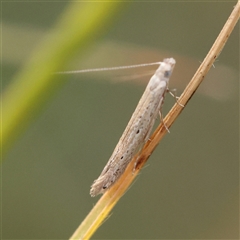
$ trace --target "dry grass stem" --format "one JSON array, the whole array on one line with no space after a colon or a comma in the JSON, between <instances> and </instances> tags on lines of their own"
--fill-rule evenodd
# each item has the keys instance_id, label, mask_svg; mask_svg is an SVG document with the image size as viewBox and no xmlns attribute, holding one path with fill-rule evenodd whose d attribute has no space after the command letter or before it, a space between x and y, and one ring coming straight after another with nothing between
<instances>
[{"instance_id":1,"label":"dry grass stem","mask_svg":"<svg viewBox=\"0 0 240 240\"><path fill-rule=\"evenodd\" d=\"M138 174L140 170L144 165L160 141L167 132L167 131L163 124L160 124L151 137L151 138L145 145L139 156L134 157L122 176L120 178L101 198L70 239L89 239L107 216L117 202L124 194L131 184L134 179ZM239 0L235 7L209 52L180 97L178 101L168 113L164 120L165 125L170 128L183 109L185 109L188 102L201 83L211 67L221 52L240 16L240 3ZM134 172L133 171L135 162L137 157L138 157L138 163ZM180 104L186 106L183 108Z\"/></svg>"}]
</instances>

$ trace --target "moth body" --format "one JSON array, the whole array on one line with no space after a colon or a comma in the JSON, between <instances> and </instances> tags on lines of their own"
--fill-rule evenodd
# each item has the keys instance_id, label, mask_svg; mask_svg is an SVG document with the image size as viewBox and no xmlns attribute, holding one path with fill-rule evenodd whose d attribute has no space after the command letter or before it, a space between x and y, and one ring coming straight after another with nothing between
<instances>
[{"instance_id":1,"label":"moth body","mask_svg":"<svg viewBox=\"0 0 240 240\"><path fill-rule=\"evenodd\" d=\"M151 78L135 110L126 128L123 133L110 158L100 175L93 183L91 187L90 194L92 197L104 192L108 189L115 183L125 170L127 166L135 154L138 153L149 138L152 129L156 119L160 111L164 101L165 94L168 89L169 80L176 61L172 58L168 58L163 61L158 68L155 73Z\"/></svg>"}]
</instances>

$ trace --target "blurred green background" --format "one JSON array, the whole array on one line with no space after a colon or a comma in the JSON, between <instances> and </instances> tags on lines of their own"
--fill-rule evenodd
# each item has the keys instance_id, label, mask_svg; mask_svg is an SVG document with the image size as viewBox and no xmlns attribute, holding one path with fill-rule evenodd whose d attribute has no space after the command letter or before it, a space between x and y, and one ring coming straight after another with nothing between
<instances>
[{"instance_id":1,"label":"blurred green background","mask_svg":"<svg viewBox=\"0 0 240 240\"><path fill-rule=\"evenodd\" d=\"M113 214L94 235L95 239L239 239L239 25L238 23L223 51L203 84L196 93L154 153L135 183L113 210ZM2 165L1 191L2 209L2 239L68 239L98 200L89 196L90 186L100 173L108 160L130 117L151 75L139 80L131 80L132 73L121 71L106 74L98 73L93 74L59 75L59 81L65 80L66 84L49 99L38 112L34 120L19 136L5 156ZM177 62L171 81L171 88L177 88L179 96L186 85L207 53L237 1L219 2L174 2L138 2L122 5L115 17L110 18L104 33L89 44L81 55L75 54L57 71L125 65L159 61L166 57L174 57ZM3 93L11 84L14 78L34 55L34 51L54 29L70 2L3 2L2 7L2 81ZM174 105L174 99L167 95L164 106L164 114ZM143 74L145 69L135 69L134 74ZM86 23L80 23L78 31ZM63 36L67 42L69 36Z\"/></svg>"}]
</instances>

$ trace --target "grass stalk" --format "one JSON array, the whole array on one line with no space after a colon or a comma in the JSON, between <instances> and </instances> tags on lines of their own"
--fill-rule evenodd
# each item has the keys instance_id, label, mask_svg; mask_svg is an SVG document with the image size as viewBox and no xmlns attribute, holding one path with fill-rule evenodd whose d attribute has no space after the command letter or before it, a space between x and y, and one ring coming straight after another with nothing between
<instances>
[{"instance_id":1,"label":"grass stalk","mask_svg":"<svg viewBox=\"0 0 240 240\"><path fill-rule=\"evenodd\" d=\"M165 126L161 123L155 131L148 142L144 146L140 154L134 157L123 174L119 179L100 199L75 232L70 239L89 239L99 227L115 205L128 189L129 187L156 147L167 132ZM209 52L180 97L178 101L169 112L164 119L165 124L169 129L180 114L187 104L199 86L221 52L240 16L240 3L239 0L235 7ZM137 157L138 159L136 169L133 174L134 165ZM183 108L180 104L184 105Z\"/></svg>"}]
</instances>

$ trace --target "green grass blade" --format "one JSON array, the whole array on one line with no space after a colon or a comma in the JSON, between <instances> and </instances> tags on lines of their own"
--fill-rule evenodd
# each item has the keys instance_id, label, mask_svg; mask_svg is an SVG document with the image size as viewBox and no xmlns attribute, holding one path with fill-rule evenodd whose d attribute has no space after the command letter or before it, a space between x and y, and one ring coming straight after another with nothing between
<instances>
[{"instance_id":1,"label":"green grass blade","mask_svg":"<svg viewBox=\"0 0 240 240\"><path fill-rule=\"evenodd\" d=\"M74 2L70 3L53 30L46 38L44 42L40 45L24 68L15 76L8 88L4 91L1 104L2 108L1 145L3 153L7 152L17 138L27 127L33 120L53 95L64 83L62 76L53 73L63 69L63 67L76 52L80 53L84 53L89 45L106 30L109 25L120 11L125 3L108 1L103 3L91 2L80 3Z\"/></svg>"}]
</instances>

